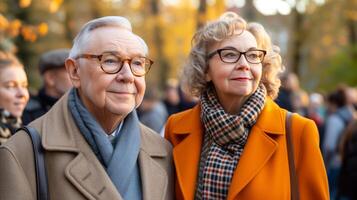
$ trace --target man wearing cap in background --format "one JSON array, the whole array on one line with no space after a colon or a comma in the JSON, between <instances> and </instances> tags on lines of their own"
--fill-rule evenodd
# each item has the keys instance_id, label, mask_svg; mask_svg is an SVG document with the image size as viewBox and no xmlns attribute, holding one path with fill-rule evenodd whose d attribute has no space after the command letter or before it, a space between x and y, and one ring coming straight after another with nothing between
<instances>
[{"instance_id":1,"label":"man wearing cap in background","mask_svg":"<svg viewBox=\"0 0 357 200\"><path fill-rule=\"evenodd\" d=\"M69 77L65 68L65 61L68 57L69 53L69 49L55 49L57 50L52 50L41 55L39 62L39 70L43 79L43 87L41 88L36 96L31 96L30 100L26 107L22 118L24 125L25 125L36 119L46 113L64 93L72 87Z\"/></svg>"}]
</instances>

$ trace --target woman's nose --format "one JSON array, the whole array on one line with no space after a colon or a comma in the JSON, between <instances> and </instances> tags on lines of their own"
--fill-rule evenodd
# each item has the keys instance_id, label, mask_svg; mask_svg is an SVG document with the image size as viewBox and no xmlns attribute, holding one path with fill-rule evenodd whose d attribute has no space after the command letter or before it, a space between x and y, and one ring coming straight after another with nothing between
<instances>
[{"instance_id":1,"label":"woman's nose","mask_svg":"<svg viewBox=\"0 0 357 200\"><path fill-rule=\"evenodd\" d=\"M239 70L237 69L244 70L249 70L250 68L250 66L245 56L244 55L240 55L242 56L240 57L236 64L236 69Z\"/></svg>"},{"instance_id":2,"label":"woman's nose","mask_svg":"<svg viewBox=\"0 0 357 200\"><path fill-rule=\"evenodd\" d=\"M16 93L17 97L18 97L22 98L20 97L26 97L28 94L28 89L23 87L17 87L17 92Z\"/></svg>"}]
</instances>

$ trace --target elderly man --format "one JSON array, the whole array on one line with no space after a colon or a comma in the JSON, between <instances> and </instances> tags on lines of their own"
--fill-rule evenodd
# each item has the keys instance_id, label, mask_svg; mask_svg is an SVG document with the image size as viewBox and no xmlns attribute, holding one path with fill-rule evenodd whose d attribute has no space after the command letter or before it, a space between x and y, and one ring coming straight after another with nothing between
<instances>
[{"instance_id":1,"label":"elderly man","mask_svg":"<svg viewBox=\"0 0 357 200\"><path fill-rule=\"evenodd\" d=\"M122 17L104 17L87 22L75 39L69 57L66 61L66 67L74 88L63 96L46 114L30 124L41 134L45 157L50 200L62 199L103 199L107 200L126 199L130 200L141 199L172 199L173 189L171 146L166 141L139 122L135 110L140 104L143 98L145 90L145 76L153 62L147 58L148 49L144 41L131 31L131 26L128 20ZM22 130L0 148L0 199L17 199L36 200L36 187L31 140Z\"/></svg>"}]
</instances>

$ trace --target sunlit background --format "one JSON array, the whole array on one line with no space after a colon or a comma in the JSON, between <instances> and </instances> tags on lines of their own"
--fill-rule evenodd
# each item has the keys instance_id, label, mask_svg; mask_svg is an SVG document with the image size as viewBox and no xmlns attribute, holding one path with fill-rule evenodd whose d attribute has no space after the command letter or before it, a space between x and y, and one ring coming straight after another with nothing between
<instances>
[{"instance_id":1,"label":"sunlit background","mask_svg":"<svg viewBox=\"0 0 357 200\"><path fill-rule=\"evenodd\" d=\"M338 83L346 83L353 86L357 86L357 0L224 0L63 0L0 0L0 49L17 53L25 65L27 71L30 75L30 85L32 89L37 89L41 85L37 66L39 55L48 50L56 48L71 47L71 41L84 23L94 18L109 15L119 15L127 17L133 24L134 31L144 38L150 49L150 56L155 63L147 78L148 82L162 86L168 78L178 78L191 46L191 39L195 31L207 21L216 18L225 11L234 11L249 21L256 21L264 25L273 39L274 43L280 47L284 65L290 71L298 74L303 88L309 91L325 92L335 88Z\"/></svg>"}]
</instances>

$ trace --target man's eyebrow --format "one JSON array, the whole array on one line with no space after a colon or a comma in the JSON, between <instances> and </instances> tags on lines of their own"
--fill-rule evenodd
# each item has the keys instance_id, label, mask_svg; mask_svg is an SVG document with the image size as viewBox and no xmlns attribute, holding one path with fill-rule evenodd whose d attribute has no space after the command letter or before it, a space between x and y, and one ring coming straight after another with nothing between
<instances>
[{"instance_id":1,"label":"man's eyebrow","mask_svg":"<svg viewBox=\"0 0 357 200\"><path fill-rule=\"evenodd\" d=\"M104 53L110 53L115 55L119 55L119 56L124 54L122 53L121 53L118 51L104 51L103 53L102 51L102 55ZM135 52L137 53L132 53L129 55L134 56L144 56L144 54L143 53Z\"/></svg>"},{"instance_id":2,"label":"man's eyebrow","mask_svg":"<svg viewBox=\"0 0 357 200\"><path fill-rule=\"evenodd\" d=\"M256 47L251 47L247 50L258 50L258 48Z\"/></svg>"},{"instance_id":3,"label":"man's eyebrow","mask_svg":"<svg viewBox=\"0 0 357 200\"><path fill-rule=\"evenodd\" d=\"M109 53L117 55L118 55L122 54L118 51L103 51L102 54L105 53Z\"/></svg>"}]
</instances>

